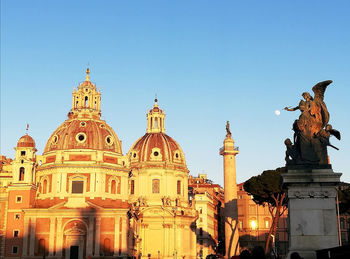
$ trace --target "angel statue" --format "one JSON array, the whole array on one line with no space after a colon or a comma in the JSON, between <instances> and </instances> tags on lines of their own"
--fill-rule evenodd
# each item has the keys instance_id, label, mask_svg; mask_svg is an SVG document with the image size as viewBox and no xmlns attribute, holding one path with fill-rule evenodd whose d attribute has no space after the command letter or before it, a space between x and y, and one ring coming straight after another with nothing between
<instances>
[{"instance_id":1,"label":"angel statue","mask_svg":"<svg viewBox=\"0 0 350 259\"><path fill-rule=\"evenodd\" d=\"M340 132L333 129L331 125L328 124L330 116L326 105L324 101L324 94L328 85L332 84L332 80L327 80L316 84L312 89L314 93L314 99L309 93L305 92L302 95L304 99L299 102L299 105L293 108L285 107L284 110L291 111L300 110L301 113L298 119L293 123L294 137L294 145L288 138L285 142L287 148L286 159L287 164L316 164L323 165L328 164L328 160L327 145L337 149L337 148L330 144L329 139L331 134L340 140Z\"/></svg>"}]
</instances>

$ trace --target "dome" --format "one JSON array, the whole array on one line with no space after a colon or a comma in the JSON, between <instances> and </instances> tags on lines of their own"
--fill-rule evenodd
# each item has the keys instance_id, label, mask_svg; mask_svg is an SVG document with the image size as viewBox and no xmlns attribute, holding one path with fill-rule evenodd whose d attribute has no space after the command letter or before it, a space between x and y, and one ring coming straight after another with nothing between
<instances>
[{"instance_id":1,"label":"dome","mask_svg":"<svg viewBox=\"0 0 350 259\"><path fill-rule=\"evenodd\" d=\"M51 136L47 142L44 153L57 150L80 149L87 149L108 151L115 152L121 154L122 152L121 144L116 134L113 130L105 121L101 120L91 119L76 118L67 120L58 127Z\"/></svg>"},{"instance_id":2,"label":"dome","mask_svg":"<svg viewBox=\"0 0 350 259\"><path fill-rule=\"evenodd\" d=\"M17 145L17 147L31 147L35 148L35 142L32 137L27 134L23 136L18 140Z\"/></svg>"},{"instance_id":3,"label":"dome","mask_svg":"<svg viewBox=\"0 0 350 259\"><path fill-rule=\"evenodd\" d=\"M134 145L130 148L129 154L132 167L137 167L142 164L146 164L158 167L170 166L179 169L183 170L188 171L186 165L184 153L178 143L173 139L161 131L157 133L147 133L142 137L136 141Z\"/></svg>"}]
</instances>

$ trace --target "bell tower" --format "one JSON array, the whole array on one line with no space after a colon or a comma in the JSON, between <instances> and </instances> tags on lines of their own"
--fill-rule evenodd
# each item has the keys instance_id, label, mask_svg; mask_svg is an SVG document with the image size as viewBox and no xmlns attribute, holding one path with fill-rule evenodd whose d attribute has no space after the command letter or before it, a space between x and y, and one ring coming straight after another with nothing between
<instances>
[{"instance_id":1,"label":"bell tower","mask_svg":"<svg viewBox=\"0 0 350 259\"><path fill-rule=\"evenodd\" d=\"M27 134L20 138L15 149L16 153L15 154L15 158L12 165L13 167L13 184L21 184L30 185L35 182L35 174L36 152L35 143L32 137Z\"/></svg>"},{"instance_id":2,"label":"bell tower","mask_svg":"<svg viewBox=\"0 0 350 259\"><path fill-rule=\"evenodd\" d=\"M156 97L155 102L153 107L147 114L147 133L165 133L165 115L164 111L159 108L157 101L158 101Z\"/></svg>"}]
</instances>

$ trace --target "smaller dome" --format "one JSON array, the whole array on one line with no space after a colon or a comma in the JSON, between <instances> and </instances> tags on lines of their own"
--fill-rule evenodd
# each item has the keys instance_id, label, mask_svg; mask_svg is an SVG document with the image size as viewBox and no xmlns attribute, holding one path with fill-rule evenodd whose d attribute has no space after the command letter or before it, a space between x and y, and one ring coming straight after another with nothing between
<instances>
[{"instance_id":1,"label":"smaller dome","mask_svg":"<svg viewBox=\"0 0 350 259\"><path fill-rule=\"evenodd\" d=\"M167 166L174 167L181 170L188 171L186 165L184 153L178 143L173 139L164 133L146 133L145 135L135 142L135 143L131 148L129 152L130 159L132 167L138 167L138 165L145 164L151 165L156 167L161 166Z\"/></svg>"},{"instance_id":2,"label":"smaller dome","mask_svg":"<svg viewBox=\"0 0 350 259\"><path fill-rule=\"evenodd\" d=\"M17 147L31 147L35 148L35 142L32 137L27 134L23 136L18 140L17 145Z\"/></svg>"}]
</instances>

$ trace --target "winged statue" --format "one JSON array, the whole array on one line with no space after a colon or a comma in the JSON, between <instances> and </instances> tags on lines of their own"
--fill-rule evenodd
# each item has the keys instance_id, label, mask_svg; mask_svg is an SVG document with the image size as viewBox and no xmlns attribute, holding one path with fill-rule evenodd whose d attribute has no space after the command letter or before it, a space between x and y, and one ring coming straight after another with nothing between
<instances>
[{"instance_id":1,"label":"winged statue","mask_svg":"<svg viewBox=\"0 0 350 259\"><path fill-rule=\"evenodd\" d=\"M293 123L294 137L294 144L290 139L286 139L285 144L287 148L286 155L286 164L318 164L323 165L328 164L328 159L327 146L330 146L337 149L337 148L330 144L329 139L332 134L335 137L340 140L340 131L334 130L330 124L328 124L330 117L327 107L324 101L324 95L328 85L332 84L332 80L327 80L318 83L313 87L314 97L311 96L308 92L304 92L301 96L305 99L299 102L298 106L292 108L286 107L285 110L290 111L300 110L301 113L298 119Z\"/></svg>"}]
</instances>

